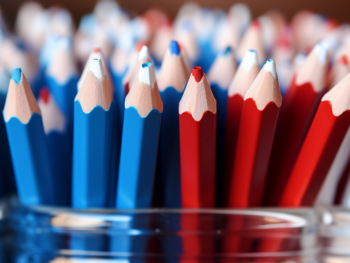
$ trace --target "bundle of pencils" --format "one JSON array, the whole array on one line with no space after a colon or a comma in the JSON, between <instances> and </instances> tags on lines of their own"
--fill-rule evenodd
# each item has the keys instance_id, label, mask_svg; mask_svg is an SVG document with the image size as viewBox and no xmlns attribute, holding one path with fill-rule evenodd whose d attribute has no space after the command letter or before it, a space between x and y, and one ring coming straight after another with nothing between
<instances>
[{"instance_id":1,"label":"bundle of pencils","mask_svg":"<svg viewBox=\"0 0 350 263\"><path fill-rule=\"evenodd\" d=\"M28 205L46 205L71 206L78 209L97 208L137 209L154 207L177 208L242 208L266 206L294 207L314 205L318 203L350 205L350 151L348 146L350 138L350 65L350 28L311 12L301 11L289 22L277 10L272 10L252 20L248 6L241 4L234 4L227 13L202 8L194 4L185 4L173 21L161 10L152 8L138 17L133 17L113 2L103 1L98 3L93 13L83 16L76 32L69 11L56 7L45 10L37 3L25 3L19 10L15 27L17 38L0 21L0 96L3 108L3 123L0 127L0 173L1 177L0 194L5 195L13 192L13 174L21 203ZM33 26L36 20L42 27Z\"/></svg>"}]
</instances>

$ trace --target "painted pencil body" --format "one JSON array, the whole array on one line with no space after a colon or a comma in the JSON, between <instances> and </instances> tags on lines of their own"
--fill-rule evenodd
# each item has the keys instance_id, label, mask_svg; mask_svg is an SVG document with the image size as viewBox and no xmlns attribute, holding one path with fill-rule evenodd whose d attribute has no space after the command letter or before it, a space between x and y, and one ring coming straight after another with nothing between
<instances>
[{"instance_id":1,"label":"painted pencil body","mask_svg":"<svg viewBox=\"0 0 350 263\"><path fill-rule=\"evenodd\" d=\"M234 208L238 207L243 208L257 206L261 205L263 191L274 135L278 112L282 102L274 60L268 60L263 68L246 94L244 99L238 137L238 140L230 188L229 201L228 206Z\"/></svg>"},{"instance_id":2,"label":"painted pencil body","mask_svg":"<svg viewBox=\"0 0 350 263\"><path fill-rule=\"evenodd\" d=\"M115 105L108 87L101 60L93 59L90 63L90 67L85 77L80 90L75 98L74 107L73 173L72 194L72 206L75 208L103 208L107 206L107 190L111 164L112 142L113 118Z\"/></svg>"},{"instance_id":3,"label":"painted pencil body","mask_svg":"<svg viewBox=\"0 0 350 263\"><path fill-rule=\"evenodd\" d=\"M320 190L331 165L350 125L350 94L349 90L350 84L350 74L348 74L341 82L332 89L323 97L296 161L279 204L280 206L287 207L312 206Z\"/></svg>"},{"instance_id":4,"label":"painted pencil body","mask_svg":"<svg viewBox=\"0 0 350 263\"><path fill-rule=\"evenodd\" d=\"M277 126L274 146L272 151L264 199L264 205L272 206L277 205L284 190L292 169L301 147L310 125L313 117L324 91L325 85L325 75L327 63L327 51L322 45L318 44L309 55L303 66L298 70L290 88L288 90L281 111L280 117Z\"/></svg>"},{"instance_id":5,"label":"painted pencil body","mask_svg":"<svg viewBox=\"0 0 350 263\"><path fill-rule=\"evenodd\" d=\"M3 114L5 122L16 179L16 183L18 191L20 202L26 205L39 205L43 204L50 205L54 205L56 197L52 171L48 153L40 110L27 82L21 70L17 68L13 70Z\"/></svg>"},{"instance_id":6,"label":"painted pencil body","mask_svg":"<svg viewBox=\"0 0 350 263\"><path fill-rule=\"evenodd\" d=\"M155 171L159 134L161 114L163 110L163 106L155 79L153 65L149 61L141 65L138 77L127 97L125 103L124 122L121 149L119 173L117 189L116 206L119 209L149 208L151 204Z\"/></svg>"},{"instance_id":7,"label":"painted pencil body","mask_svg":"<svg viewBox=\"0 0 350 263\"><path fill-rule=\"evenodd\" d=\"M53 97L49 92L47 88L43 88L40 92L38 101L38 105L41 111L44 128L47 144L49 157L51 162L55 187L59 190L60 194L57 197L57 205L64 206L70 206L71 200L71 188L72 156L72 127L69 122L67 117L63 115Z\"/></svg>"},{"instance_id":8,"label":"painted pencil body","mask_svg":"<svg viewBox=\"0 0 350 263\"><path fill-rule=\"evenodd\" d=\"M159 92L164 105L163 109L160 135L158 160L157 164L159 171L157 175L155 188L158 204L156 206L170 208L181 208L180 173L180 157L178 107L180 100L188 78L188 73L184 62L181 56L179 47L176 41L172 41L163 61L158 82Z\"/></svg>"},{"instance_id":9,"label":"painted pencil body","mask_svg":"<svg viewBox=\"0 0 350 263\"><path fill-rule=\"evenodd\" d=\"M235 154L241 116L245 93L249 88L258 74L260 69L256 51L250 50L246 52L246 53L239 67L235 76L230 85L228 93L227 104L226 124L225 131L225 141L223 161L223 170L221 183L217 184L217 189L221 188L219 196L219 205L225 207L227 206L228 197L231 180L233 165Z\"/></svg>"},{"instance_id":10,"label":"painted pencil body","mask_svg":"<svg viewBox=\"0 0 350 263\"><path fill-rule=\"evenodd\" d=\"M227 106L227 100L228 88L234 76L237 67L234 54L230 47L227 47L224 52L218 55L211 68L208 74L208 79L214 96L217 101L217 121L216 144L216 195L217 204L219 204L218 199L221 192L220 188L222 184L223 174L223 163L224 153L226 120Z\"/></svg>"},{"instance_id":11,"label":"painted pencil body","mask_svg":"<svg viewBox=\"0 0 350 263\"><path fill-rule=\"evenodd\" d=\"M216 116L217 110L216 105L216 101L211 91L207 80L200 67L194 67L179 106L180 130L180 152L181 174L181 189L182 207L187 208L207 208L214 207L215 199L215 161L216 139Z\"/></svg>"}]
</instances>

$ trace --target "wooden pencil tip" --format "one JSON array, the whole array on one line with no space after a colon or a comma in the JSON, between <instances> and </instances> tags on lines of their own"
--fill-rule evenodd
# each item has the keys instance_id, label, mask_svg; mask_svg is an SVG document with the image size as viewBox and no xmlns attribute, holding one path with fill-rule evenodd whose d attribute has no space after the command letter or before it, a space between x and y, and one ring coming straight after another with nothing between
<instances>
[{"instance_id":1,"label":"wooden pencil tip","mask_svg":"<svg viewBox=\"0 0 350 263\"><path fill-rule=\"evenodd\" d=\"M173 55L179 56L180 54L180 48L177 41L173 40L170 43L170 48L169 46L170 52Z\"/></svg>"},{"instance_id":2,"label":"wooden pencil tip","mask_svg":"<svg viewBox=\"0 0 350 263\"><path fill-rule=\"evenodd\" d=\"M22 72L21 68L15 68L14 70L13 68L11 79L12 79L18 84L20 83L21 79L21 74Z\"/></svg>"},{"instance_id":3,"label":"wooden pencil tip","mask_svg":"<svg viewBox=\"0 0 350 263\"><path fill-rule=\"evenodd\" d=\"M264 69L270 72L275 79L277 74L276 71L276 65L274 60L272 59L268 59L264 66Z\"/></svg>"},{"instance_id":4,"label":"wooden pencil tip","mask_svg":"<svg viewBox=\"0 0 350 263\"><path fill-rule=\"evenodd\" d=\"M96 77L96 78L100 78L104 76L104 70L101 59L94 58L91 62L89 68Z\"/></svg>"},{"instance_id":5,"label":"wooden pencil tip","mask_svg":"<svg viewBox=\"0 0 350 263\"><path fill-rule=\"evenodd\" d=\"M50 98L50 94L48 89L47 87L43 87L40 92L39 96L40 98L44 103L45 104L47 104L48 103Z\"/></svg>"},{"instance_id":6,"label":"wooden pencil tip","mask_svg":"<svg viewBox=\"0 0 350 263\"><path fill-rule=\"evenodd\" d=\"M259 64L258 61L257 52L254 50L247 50L243 58L240 66L244 69L245 72L247 72L251 69L253 65L258 64Z\"/></svg>"},{"instance_id":7,"label":"wooden pencil tip","mask_svg":"<svg viewBox=\"0 0 350 263\"><path fill-rule=\"evenodd\" d=\"M316 55L319 61L323 64L326 62L327 54L327 49L324 44L319 43L313 48L312 53L313 51Z\"/></svg>"},{"instance_id":8,"label":"wooden pencil tip","mask_svg":"<svg viewBox=\"0 0 350 263\"><path fill-rule=\"evenodd\" d=\"M192 71L192 75L193 75L196 81L196 82L200 82L203 76L203 72L201 67L197 66L195 67L193 67Z\"/></svg>"}]
</instances>

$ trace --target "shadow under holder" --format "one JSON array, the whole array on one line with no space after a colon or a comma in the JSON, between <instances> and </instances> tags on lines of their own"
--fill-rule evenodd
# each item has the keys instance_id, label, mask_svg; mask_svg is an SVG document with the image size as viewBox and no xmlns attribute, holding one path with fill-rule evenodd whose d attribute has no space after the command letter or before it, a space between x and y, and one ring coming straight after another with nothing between
<instances>
[{"instance_id":1,"label":"shadow under holder","mask_svg":"<svg viewBox=\"0 0 350 263\"><path fill-rule=\"evenodd\" d=\"M251 209L239 210L217 209L183 209L179 210L165 209L130 210L76 210L68 208L46 207L42 206L34 207L28 207L18 204L18 200L14 198L9 201L9 223L13 236L11 245L13 262L38 262L42 263L51 262L95 262L96 258L104 262L115 262L121 260L128 262L138 262L148 260L152 262L195 262L212 262L216 260L223 262L255 262L259 261L280 262L292 261L297 262L317 262L318 251L317 236L317 217L313 209ZM83 246L78 249L73 245L76 240L83 242Z\"/></svg>"}]
</instances>

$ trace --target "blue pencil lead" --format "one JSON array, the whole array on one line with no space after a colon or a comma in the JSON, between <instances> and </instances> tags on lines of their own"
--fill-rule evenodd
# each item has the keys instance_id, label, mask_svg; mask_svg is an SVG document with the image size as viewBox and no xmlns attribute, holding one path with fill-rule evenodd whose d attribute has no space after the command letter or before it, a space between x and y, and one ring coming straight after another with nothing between
<instances>
[{"instance_id":1,"label":"blue pencil lead","mask_svg":"<svg viewBox=\"0 0 350 263\"><path fill-rule=\"evenodd\" d=\"M228 55L230 52L231 54L232 48L229 46L228 45L224 51L224 55Z\"/></svg>"},{"instance_id":2,"label":"blue pencil lead","mask_svg":"<svg viewBox=\"0 0 350 263\"><path fill-rule=\"evenodd\" d=\"M21 75L22 71L21 68L15 68L14 70L13 68L11 79L13 79L18 85L21 80Z\"/></svg>"},{"instance_id":3,"label":"blue pencil lead","mask_svg":"<svg viewBox=\"0 0 350 263\"><path fill-rule=\"evenodd\" d=\"M180 49L178 44L177 41L172 40L170 43L170 51L172 55L175 55L179 56L180 54Z\"/></svg>"}]
</instances>

